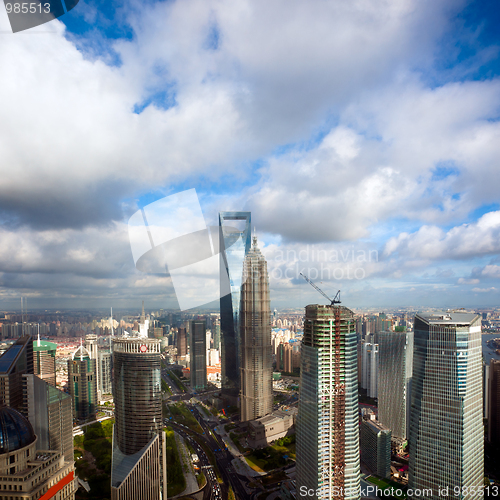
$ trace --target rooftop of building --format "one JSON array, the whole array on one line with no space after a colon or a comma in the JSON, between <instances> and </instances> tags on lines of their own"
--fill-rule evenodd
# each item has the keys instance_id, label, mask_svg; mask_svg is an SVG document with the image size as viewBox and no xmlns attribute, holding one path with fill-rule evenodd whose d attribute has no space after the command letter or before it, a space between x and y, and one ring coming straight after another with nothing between
<instances>
[{"instance_id":1,"label":"rooftop of building","mask_svg":"<svg viewBox=\"0 0 500 500\"><path fill-rule=\"evenodd\" d=\"M442 311L444 312L424 313L419 313L415 316L418 317L424 321L429 324L450 324L471 324L479 315L475 313L466 312L462 311Z\"/></svg>"},{"instance_id":2,"label":"rooftop of building","mask_svg":"<svg viewBox=\"0 0 500 500\"><path fill-rule=\"evenodd\" d=\"M380 421L367 419L362 422L372 428L375 432L386 431L391 432L389 428L384 426Z\"/></svg>"}]
</instances>

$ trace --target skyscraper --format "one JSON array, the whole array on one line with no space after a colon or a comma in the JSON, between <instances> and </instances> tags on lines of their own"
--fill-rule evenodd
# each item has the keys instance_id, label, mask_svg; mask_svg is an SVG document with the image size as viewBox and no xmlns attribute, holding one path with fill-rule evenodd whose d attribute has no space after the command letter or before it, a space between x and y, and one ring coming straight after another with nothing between
<instances>
[{"instance_id":1,"label":"skyscraper","mask_svg":"<svg viewBox=\"0 0 500 500\"><path fill-rule=\"evenodd\" d=\"M491 359L489 367L489 375L487 392L488 392L487 396L489 400L488 411L488 440L498 445L500 444L500 360Z\"/></svg>"},{"instance_id":2,"label":"skyscraper","mask_svg":"<svg viewBox=\"0 0 500 500\"><path fill-rule=\"evenodd\" d=\"M33 355L34 373L41 379L46 381L55 387L56 385L56 364L55 359L57 347L57 344L42 340L38 336L38 340L33 342Z\"/></svg>"},{"instance_id":3,"label":"skyscraper","mask_svg":"<svg viewBox=\"0 0 500 500\"><path fill-rule=\"evenodd\" d=\"M25 374L34 374L33 359L33 344L31 335L24 335L15 342L0 358L0 403L22 412L24 408L23 403L23 383L22 376Z\"/></svg>"},{"instance_id":4,"label":"skyscraper","mask_svg":"<svg viewBox=\"0 0 500 500\"><path fill-rule=\"evenodd\" d=\"M405 439L409 436L409 421L411 398L411 382L413 362L413 332L400 332L384 331L378 333L379 349L379 373L378 396L378 418L381 423L392 431L392 436L396 438Z\"/></svg>"},{"instance_id":5,"label":"skyscraper","mask_svg":"<svg viewBox=\"0 0 500 500\"><path fill-rule=\"evenodd\" d=\"M72 399L70 395L54 387L50 384L34 375L24 374L23 381L24 415L28 417L37 437L36 450L57 450L61 452L66 462L74 463L73 444L73 424Z\"/></svg>"},{"instance_id":6,"label":"skyscraper","mask_svg":"<svg viewBox=\"0 0 500 500\"><path fill-rule=\"evenodd\" d=\"M206 366L207 362L206 324L206 320L192 320L189 322L190 338L190 370L191 388L196 391L206 390L207 386L207 370Z\"/></svg>"},{"instance_id":7,"label":"skyscraper","mask_svg":"<svg viewBox=\"0 0 500 500\"><path fill-rule=\"evenodd\" d=\"M101 395L100 386L101 386L100 381L100 371L98 343L98 336L94 334L90 334L85 336L85 340L84 345L88 352L91 359L95 360L96 366L96 370L95 374L98 394L99 396Z\"/></svg>"},{"instance_id":8,"label":"skyscraper","mask_svg":"<svg viewBox=\"0 0 500 500\"><path fill-rule=\"evenodd\" d=\"M181 357L186 356L187 354L187 336L186 329L183 324L183 326L178 327L177 340L176 344L177 348L177 355Z\"/></svg>"},{"instance_id":9,"label":"skyscraper","mask_svg":"<svg viewBox=\"0 0 500 500\"><path fill-rule=\"evenodd\" d=\"M69 392L72 398L73 404L73 414L75 419L84 421L95 418L97 409L97 390L96 367L96 360L91 359L89 352L81 345L68 361L68 382Z\"/></svg>"},{"instance_id":10,"label":"skyscraper","mask_svg":"<svg viewBox=\"0 0 500 500\"><path fill-rule=\"evenodd\" d=\"M257 238L253 237L253 246L245 257L243 268L243 276L241 289L240 322L241 348L242 355L241 364L241 421L253 420L271 413L273 408L272 381L271 317L269 283L266 260L257 245Z\"/></svg>"},{"instance_id":11,"label":"skyscraper","mask_svg":"<svg viewBox=\"0 0 500 500\"><path fill-rule=\"evenodd\" d=\"M134 500L139 497L145 500L158 500L167 498L166 491L166 458L164 434L162 428L161 377L160 367L161 359L160 340L141 337L113 338L113 347L115 422L113 433L113 451L111 481L111 500Z\"/></svg>"},{"instance_id":12,"label":"skyscraper","mask_svg":"<svg viewBox=\"0 0 500 500\"><path fill-rule=\"evenodd\" d=\"M481 317L476 314L460 312L446 312L439 314L416 314L414 326L414 350L410 436L409 487L415 489L427 488L433 492L425 498L436 500L444 498L438 489L449 487L451 496L458 491L457 499L476 499L476 493L483 485L483 448L484 434L482 418L482 376Z\"/></svg>"},{"instance_id":13,"label":"skyscraper","mask_svg":"<svg viewBox=\"0 0 500 500\"><path fill-rule=\"evenodd\" d=\"M347 308L340 306L308 305L306 309L301 355L300 391L299 408L297 423L297 488L299 492L313 490L315 494L307 497L323 500L338 497L347 500L360 500L360 473L357 362L357 338L355 329L354 314Z\"/></svg>"},{"instance_id":14,"label":"skyscraper","mask_svg":"<svg viewBox=\"0 0 500 500\"><path fill-rule=\"evenodd\" d=\"M251 217L250 212L219 212L220 240L221 297L220 302L221 326L221 359L222 395L231 404L237 405L240 388L241 348L239 321L240 296L242 281L243 261L250 248L251 230ZM229 277L231 293L227 294L225 287L226 280L224 274Z\"/></svg>"}]
</instances>

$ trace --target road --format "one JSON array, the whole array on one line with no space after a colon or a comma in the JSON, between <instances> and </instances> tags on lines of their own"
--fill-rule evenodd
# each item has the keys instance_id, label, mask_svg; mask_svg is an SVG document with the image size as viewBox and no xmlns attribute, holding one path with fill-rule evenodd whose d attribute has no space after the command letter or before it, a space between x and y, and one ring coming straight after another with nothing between
<instances>
[{"instance_id":1,"label":"road","mask_svg":"<svg viewBox=\"0 0 500 500\"><path fill-rule=\"evenodd\" d=\"M229 451L225 449L225 445L219 437L213 431L196 408L188 404L187 407L192 411L193 415L199 423L203 430L203 435L195 433L202 438L212 451L216 459L217 465L225 485L231 485L236 497L241 500L251 500L252 495L247 492L241 481L239 476L234 469L231 464L234 457ZM194 433L179 424L172 423L169 419L167 424L172 426L175 430L179 430L185 432ZM223 487L223 499L227 500L227 490ZM214 427L218 424L214 423Z\"/></svg>"}]
</instances>

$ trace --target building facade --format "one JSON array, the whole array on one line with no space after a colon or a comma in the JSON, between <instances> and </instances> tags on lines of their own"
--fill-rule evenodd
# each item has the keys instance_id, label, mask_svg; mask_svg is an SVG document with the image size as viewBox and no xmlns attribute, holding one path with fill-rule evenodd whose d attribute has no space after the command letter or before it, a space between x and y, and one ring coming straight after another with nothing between
<instances>
[{"instance_id":1,"label":"building facade","mask_svg":"<svg viewBox=\"0 0 500 500\"><path fill-rule=\"evenodd\" d=\"M416 314L414 326L414 351L410 434L409 487L415 489L427 489L432 493L425 497L435 500L443 498L438 489L447 487L452 491L460 491L456 499L475 499L477 491L482 488L484 475L483 450L484 435L482 415L482 373L481 318L478 314L459 312L446 312L439 314Z\"/></svg>"},{"instance_id":2,"label":"building facade","mask_svg":"<svg viewBox=\"0 0 500 500\"><path fill-rule=\"evenodd\" d=\"M73 461L65 461L64 457L60 451L47 449L41 450L37 445L37 438L29 421L17 411L9 407L1 407L0 412L0 499L5 500L21 499L26 500L43 500L47 499L68 500L74 500L76 490L78 486Z\"/></svg>"},{"instance_id":3,"label":"building facade","mask_svg":"<svg viewBox=\"0 0 500 500\"><path fill-rule=\"evenodd\" d=\"M0 404L11 407L19 411L23 412L24 408L23 393L23 381L22 376L25 374L34 374L33 359L33 344L31 335L25 335L19 339L7 349L0 358Z\"/></svg>"},{"instance_id":4,"label":"building facade","mask_svg":"<svg viewBox=\"0 0 500 500\"><path fill-rule=\"evenodd\" d=\"M41 379L46 381L55 387L56 385L56 362L55 360L56 356L57 344L42 340L39 339L33 342L33 357L34 373Z\"/></svg>"},{"instance_id":5,"label":"building facade","mask_svg":"<svg viewBox=\"0 0 500 500\"><path fill-rule=\"evenodd\" d=\"M362 420L360 430L360 440L361 458L365 465L369 468L372 473L385 478L390 478L391 456L391 430L382 425L381 423L375 420Z\"/></svg>"},{"instance_id":6,"label":"building facade","mask_svg":"<svg viewBox=\"0 0 500 500\"><path fill-rule=\"evenodd\" d=\"M244 259L250 248L251 238L251 212L219 212L220 239L219 246L220 250L221 290L220 308L221 346L221 373L222 395L230 404L237 405L240 389L241 348L239 314L243 266ZM227 279L229 277L230 293L226 290Z\"/></svg>"},{"instance_id":7,"label":"building facade","mask_svg":"<svg viewBox=\"0 0 500 500\"><path fill-rule=\"evenodd\" d=\"M500 360L496 360L492 359L490 363L489 368L488 391L488 398L489 402L488 409L488 438L490 442L500 445Z\"/></svg>"},{"instance_id":8,"label":"building facade","mask_svg":"<svg viewBox=\"0 0 500 500\"><path fill-rule=\"evenodd\" d=\"M296 445L297 461L297 472L296 485L299 492L305 490L315 492L310 498L325 500L336 496L347 500L360 500L360 472L357 363L357 341L353 311L341 306L308 305L306 309L301 355L300 392Z\"/></svg>"},{"instance_id":9,"label":"building facade","mask_svg":"<svg viewBox=\"0 0 500 500\"><path fill-rule=\"evenodd\" d=\"M196 391L202 391L207 389L207 345L206 324L206 320L192 320L189 322L190 338L190 370L191 388Z\"/></svg>"},{"instance_id":10,"label":"building facade","mask_svg":"<svg viewBox=\"0 0 500 500\"><path fill-rule=\"evenodd\" d=\"M409 436L409 422L411 399L411 387L413 360L413 332L400 332L384 331L378 333L379 353L378 413L378 419L381 423L392 431L392 436L396 438L405 439Z\"/></svg>"},{"instance_id":11,"label":"building facade","mask_svg":"<svg viewBox=\"0 0 500 500\"><path fill-rule=\"evenodd\" d=\"M166 499L166 451L162 420L160 340L141 337L113 338L113 356L114 378L113 391L115 406L115 423L113 433L113 449L111 483L112 500L134 500L139 497L148 500Z\"/></svg>"},{"instance_id":12,"label":"building facade","mask_svg":"<svg viewBox=\"0 0 500 500\"><path fill-rule=\"evenodd\" d=\"M91 358L89 352L81 345L68 361L68 387L73 403L73 416L75 420L84 421L95 418L97 410L98 399L96 373L96 360Z\"/></svg>"},{"instance_id":13,"label":"building facade","mask_svg":"<svg viewBox=\"0 0 500 500\"><path fill-rule=\"evenodd\" d=\"M265 259L257 245L257 238L254 236L252 248L245 257L243 268L243 279L241 289L240 318L240 329L242 360L241 365L241 421L247 421L256 419L271 413L273 408L272 377L271 313L270 304L269 280L267 270L267 263Z\"/></svg>"}]
</instances>

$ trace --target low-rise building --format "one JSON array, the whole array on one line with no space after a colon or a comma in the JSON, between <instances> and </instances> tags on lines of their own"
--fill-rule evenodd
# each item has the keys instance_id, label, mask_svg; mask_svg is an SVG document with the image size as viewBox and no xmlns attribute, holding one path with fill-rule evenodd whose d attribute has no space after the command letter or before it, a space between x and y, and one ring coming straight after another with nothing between
<instances>
[{"instance_id":1,"label":"low-rise building","mask_svg":"<svg viewBox=\"0 0 500 500\"><path fill-rule=\"evenodd\" d=\"M294 427L297 411L295 408L287 411L278 410L269 415L248 422L248 429L249 433L248 442L249 446L253 448L259 448L264 447L276 440L294 433Z\"/></svg>"}]
</instances>

